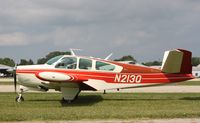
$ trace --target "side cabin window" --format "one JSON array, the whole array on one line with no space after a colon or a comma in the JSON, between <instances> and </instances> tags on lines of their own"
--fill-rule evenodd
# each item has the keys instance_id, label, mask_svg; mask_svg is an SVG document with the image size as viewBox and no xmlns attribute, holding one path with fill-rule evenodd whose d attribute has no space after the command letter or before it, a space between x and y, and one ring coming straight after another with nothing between
<instances>
[{"instance_id":1,"label":"side cabin window","mask_svg":"<svg viewBox=\"0 0 200 123\"><path fill-rule=\"evenodd\" d=\"M83 58L80 58L79 63L79 69L83 69L88 70L92 69L92 60L87 59Z\"/></svg>"},{"instance_id":2,"label":"side cabin window","mask_svg":"<svg viewBox=\"0 0 200 123\"><path fill-rule=\"evenodd\" d=\"M108 63L97 61L96 62L96 70L110 71L114 71L115 67L114 65Z\"/></svg>"},{"instance_id":3,"label":"side cabin window","mask_svg":"<svg viewBox=\"0 0 200 123\"><path fill-rule=\"evenodd\" d=\"M77 63L77 58L73 57L64 57L61 61L61 62L56 65L56 68L60 68L71 69L76 69Z\"/></svg>"}]
</instances>

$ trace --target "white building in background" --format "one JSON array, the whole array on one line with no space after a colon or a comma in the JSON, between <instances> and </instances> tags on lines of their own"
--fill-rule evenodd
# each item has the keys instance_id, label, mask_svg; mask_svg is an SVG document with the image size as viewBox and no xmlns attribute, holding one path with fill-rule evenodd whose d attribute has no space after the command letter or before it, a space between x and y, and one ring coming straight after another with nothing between
<instances>
[{"instance_id":1,"label":"white building in background","mask_svg":"<svg viewBox=\"0 0 200 123\"><path fill-rule=\"evenodd\" d=\"M194 77L200 78L200 65L197 66L192 68L192 73Z\"/></svg>"}]
</instances>

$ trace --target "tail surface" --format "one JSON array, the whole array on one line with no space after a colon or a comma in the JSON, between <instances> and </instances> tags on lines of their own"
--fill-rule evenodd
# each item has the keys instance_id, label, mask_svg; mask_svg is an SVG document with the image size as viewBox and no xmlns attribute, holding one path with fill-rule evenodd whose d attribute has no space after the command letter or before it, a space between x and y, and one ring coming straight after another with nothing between
<instances>
[{"instance_id":1,"label":"tail surface","mask_svg":"<svg viewBox=\"0 0 200 123\"><path fill-rule=\"evenodd\" d=\"M189 51L182 49L176 49L174 50L166 51L164 54L164 56L161 69L163 71L161 72L168 73L174 73L187 74L191 74L192 72L192 66L191 61L192 53Z\"/></svg>"}]
</instances>

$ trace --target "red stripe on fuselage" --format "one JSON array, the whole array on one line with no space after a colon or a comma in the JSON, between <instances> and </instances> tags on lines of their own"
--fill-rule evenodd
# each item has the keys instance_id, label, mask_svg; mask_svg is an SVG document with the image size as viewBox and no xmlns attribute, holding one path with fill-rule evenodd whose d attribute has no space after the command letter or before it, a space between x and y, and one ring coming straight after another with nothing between
<instances>
[{"instance_id":1,"label":"red stripe on fuselage","mask_svg":"<svg viewBox=\"0 0 200 123\"><path fill-rule=\"evenodd\" d=\"M47 69L49 70L44 69L26 70L22 70L18 69L17 72L17 74L34 74L38 77L37 75L41 72L54 72L63 73L74 77L75 79L72 81L77 82L87 81L88 79L92 79L103 80L109 83L128 84L145 84L152 83L156 84L165 83L176 82L188 80L193 78L192 74L174 74L156 73L122 73L104 72L94 71L76 70L67 70L57 69L59 70L51 69Z\"/></svg>"}]
</instances>

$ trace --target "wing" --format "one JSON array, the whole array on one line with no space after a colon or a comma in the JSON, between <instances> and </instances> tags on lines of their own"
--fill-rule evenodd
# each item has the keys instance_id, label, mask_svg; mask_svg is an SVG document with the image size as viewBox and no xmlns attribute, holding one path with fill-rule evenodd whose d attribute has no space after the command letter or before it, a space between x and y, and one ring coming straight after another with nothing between
<instances>
[{"instance_id":1,"label":"wing","mask_svg":"<svg viewBox=\"0 0 200 123\"><path fill-rule=\"evenodd\" d=\"M105 81L102 80L90 79L88 81L84 81L83 83L95 89L96 90L106 90L117 89L121 88L119 89L127 88L131 86L131 87L135 87L136 86L132 86L129 84L125 84L113 83L109 83Z\"/></svg>"},{"instance_id":2,"label":"wing","mask_svg":"<svg viewBox=\"0 0 200 123\"><path fill-rule=\"evenodd\" d=\"M98 80L90 79L88 81L84 81L83 83L95 89L96 90L105 90L110 89L110 88L106 82L102 80Z\"/></svg>"}]
</instances>

